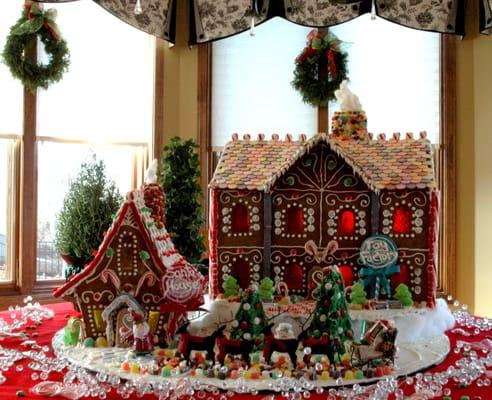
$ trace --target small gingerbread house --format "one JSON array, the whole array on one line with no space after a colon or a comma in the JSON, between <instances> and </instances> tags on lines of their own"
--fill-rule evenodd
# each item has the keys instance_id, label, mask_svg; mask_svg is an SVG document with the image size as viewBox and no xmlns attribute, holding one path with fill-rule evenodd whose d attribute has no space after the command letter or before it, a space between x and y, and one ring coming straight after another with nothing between
<instances>
[{"instance_id":1,"label":"small gingerbread house","mask_svg":"<svg viewBox=\"0 0 492 400\"><path fill-rule=\"evenodd\" d=\"M203 289L204 281L200 273L182 257L172 243L171 236L166 230L164 224L163 203L164 197L161 187L155 183L129 193L106 234L92 262L65 284L54 292L55 297L62 297L73 302L82 314L86 337L105 337L109 345L125 345L124 340L120 336L121 332L131 330L132 326L130 311L144 312L154 335L163 338L167 332L170 321L176 319L176 313L196 308L203 303Z\"/></svg>"},{"instance_id":2,"label":"small gingerbread house","mask_svg":"<svg viewBox=\"0 0 492 400\"><path fill-rule=\"evenodd\" d=\"M368 134L366 139L341 137L320 133L307 140L303 134L297 142L290 136L280 141L277 134L267 141L262 134L254 141L247 134L241 141L236 134L225 147L210 185L210 282L212 297L222 292L222 284L228 276L234 276L243 288L258 282L265 276L287 283L290 293L309 297L323 265L337 264L349 285L357 280L363 266L359 257L361 245L368 237L378 234L385 235L395 242L398 248L399 273L391 277L393 287L399 283L408 285L415 300L430 307L434 304L436 284L435 280L438 203L431 145L423 133L415 140L410 133L401 141L398 133L388 140L382 134L375 141ZM338 242L339 248L333 255L326 251L331 240Z\"/></svg>"}]
</instances>

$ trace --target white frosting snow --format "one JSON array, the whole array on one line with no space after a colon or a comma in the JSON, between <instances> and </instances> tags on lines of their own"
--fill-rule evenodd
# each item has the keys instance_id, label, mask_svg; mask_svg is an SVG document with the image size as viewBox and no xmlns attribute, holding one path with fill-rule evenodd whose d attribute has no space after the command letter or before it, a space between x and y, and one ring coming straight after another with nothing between
<instances>
[{"instance_id":1,"label":"white frosting snow","mask_svg":"<svg viewBox=\"0 0 492 400\"><path fill-rule=\"evenodd\" d=\"M345 79L340 85L339 89L334 92L335 96L340 106L340 111L362 111L362 107L360 102L358 96L353 93L348 87L348 83Z\"/></svg>"},{"instance_id":2,"label":"white frosting snow","mask_svg":"<svg viewBox=\"0 0 492 400\"><path fill-rule=\"evenodd\" d=\"M157 183L158 177L157 173L158 171L158 160L154 159L148 168L146 172L144 182L147 184L152 184Z\"/></svg>"}]
</instances>

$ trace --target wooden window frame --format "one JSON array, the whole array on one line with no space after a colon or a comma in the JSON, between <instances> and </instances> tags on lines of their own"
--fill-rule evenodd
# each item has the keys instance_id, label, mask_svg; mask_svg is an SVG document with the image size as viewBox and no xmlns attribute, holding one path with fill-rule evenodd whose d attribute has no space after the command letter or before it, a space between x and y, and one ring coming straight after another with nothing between
<instances>
[{"instance_id":1,"label":"wooden window frame","mask_svg":"<svg viewBox=\"0 0 492 400\"><path fill-rule=\"evenodd\" d=\"M439 248L438 281L437 294L441 296L449 295L456 296L456 154L456 38L452 35L441 34L440 41L440 112L441 118L439 138L440 142L436 149L435 165L441 197L441 207L439 239L441 244ZM208 194L208 185L213 175L214 158L216 149L212 148L211 114L212 96L212 44L208 43L198 46L198 141L200 146L201 182L203 193ZM328 132L329 124L327 107L318 107L318 132ZM205 208L208 221L208 196L205 196Z\"/></svg>"},{"instance_id":2,"label":"wooden window frame","mask_svg":"<svg viewBox=\"0 0 492 400\"><path fill-rule=\"evenodd\" d=\"M12 215L14 222L12 230L14 244L8 266L11 270L10 281L0 282L0 310L5 309L10 305L22 304L22 300L28 295L32 295L34 300L41 303L53 303L61 300L53 297L52 293L53 289L63 284L64 280L55 280L37 281L37 226L38 148L38 143L44 141L88 144L89 142L59 139L37 136L37 95L24 87L23 92L23 128L22 135L15 136L18 141L18 152L16 148L15 164L13 170L15 174L16 189L12 196L14 208ZM141 184L144 173L143 169L135 164L148 164L149 153L156 158L160 157L164 141L164 118L163 114L164 92L164 41L156 38L155 45L153 116L153 130L151 143L147 145L146 151L134 156L134 173L132 179L132 186L137 187ZM35 46L26 50L26 56L35 61L37 57L37 50ZM106 143L110 145L136 145L141 147L142 143L132 143Z\"/></svg>"}]
</instances>

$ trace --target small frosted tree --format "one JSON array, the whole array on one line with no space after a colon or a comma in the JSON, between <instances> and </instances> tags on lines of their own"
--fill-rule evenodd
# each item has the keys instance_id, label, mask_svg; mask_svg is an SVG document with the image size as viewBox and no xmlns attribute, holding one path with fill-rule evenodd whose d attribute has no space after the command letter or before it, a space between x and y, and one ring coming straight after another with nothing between
<instances>
[{"instance_id":1,"label":"small frosted tree","mask_svg":"<svg viewBox=\"0 0 492 400\"><path fill-rule=\"evenodd\" d=\"M238 310L236 314L235 319L232 324L233 328L231 332L231 337L234 339L246 340L247 341L255 340L261 333L266 324L266 315L258 292L248 288L241 297L241 302Z\"/></svg>"},{"instance_id":2,"label":"small frosted tree","mask_svg":"<svg viewBox=\"0 0 492 400\"><path fill-rule=\"evenodd\" d=\"M362 305L366 303L367 301L366 293L362 284L361 283L357 283L352 286L352 288L350 296L351 304L357 304Z\"/></svg>"},{"instance_id":3,"label":"small frosted tree","mask_svg":"<svg viewBox=\"0 0 492 400\"><path fill-rule=\"evenodd\" d=\"M317 290L317 300L311 324L307 332L312 336L317 339L321 337L324 333L328 334L332 345L333 353L340 358L345 352L345 342L353 339L352 327L345 295L344 284L343 278L337 267L332 266L323 269L323 279Z\"/></svg>"},{"instance_id":4,"label":"small frosted tree","mask_svg":"<svg viewBox=\"0 0 492 400\"><path fill-rule=\"evenodd\" d=\"M273 300L274 288L274 282L270 278L266 277L260 281L259 292L259 293L261 300L266 301L271 301Z\"/></svg>"},{"instance_id":5,"label":"small frosted tree","mask_svg":"<svg viewBox=\"0 0 492 400\"><path fill-rule=\"evenodd\" d=\"M413 300L412 295L407 285L400 283L396 288L394 299L398 300L404 307L408 307L412 305L413 305Z\"/></svg>"},{"instance_id":6,"label":"small frosted tree","mask_svg":"<svg viewBox=\"0 0 492 400\"><path fill-rule=\"evenodd\" d=\"M223 283L222 285L224 292L224 298L228 298L232 296L236 296L239 295L240 287L237 282L237 281L233 276L229 276Z\"/></svg>"}]
</instances>

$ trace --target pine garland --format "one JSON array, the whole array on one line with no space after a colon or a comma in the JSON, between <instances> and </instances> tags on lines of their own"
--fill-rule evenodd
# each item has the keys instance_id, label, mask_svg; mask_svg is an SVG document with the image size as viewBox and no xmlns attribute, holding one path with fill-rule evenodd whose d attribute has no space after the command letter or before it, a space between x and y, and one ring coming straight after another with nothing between
<instances>
[{"instance_id":1,"label":"pine garland","mask_svg":"<svg viewBox=\"0 0 492 400\"><path fill-rule=\"evenodd\" d=\"M67 70L70 62L70 57L67 43L59 35L57 27L54 21L56 17L56 10L43 11L40 5L36 3L27 3L24 7L21 18L11 27L2 55L3 61L9 68L12 75L19 80L34 93L38 87L46 89L53 83L60 81ZM46 53L49 57L49 61L46 65L31 61L26 53L29 48L36 48L38 36L43 45Z\"/></svg>"},{"instance_id":2,"label":"pine garland","mask_svg":"<svg viewBox=\"0 0 492 400\"><path fill-rule=\"evenodd\" d=\"M348 54L340 50L341 41L329 31L326 35L313 29L308 36L308 40L307 45L296 59L296 66L294 72L294 78L292 82L293 87L301 93L303 101L314 106L326 106L328 102L335 99L334 93L339 87L342 81L348 79L348 71L347 64Z\"/></svg>"}]
</instances>

